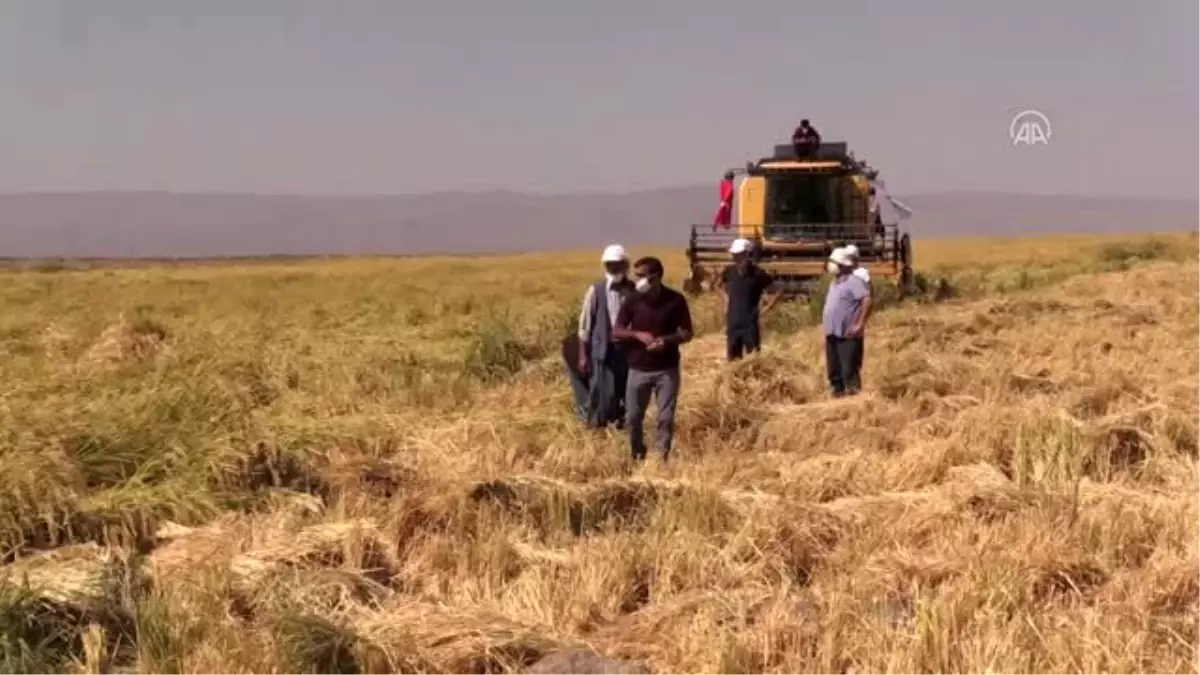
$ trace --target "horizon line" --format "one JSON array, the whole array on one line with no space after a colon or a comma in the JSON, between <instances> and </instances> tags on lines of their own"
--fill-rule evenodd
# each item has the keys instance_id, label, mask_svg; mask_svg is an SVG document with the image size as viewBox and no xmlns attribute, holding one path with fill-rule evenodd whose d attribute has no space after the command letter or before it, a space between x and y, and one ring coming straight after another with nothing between
<instances>
[{"instance_id":1,"label":"horizon line","mask_svg":"<svg viewBox=\"0 0 1200 675\"><path fill-rule=\"evenodd\" d=\"M127 196L240 197L352 200L357 199L403 199L441 197L473 197L502 196L542 198L625 197L707 188L705 184L693 183L627 190L589 190L548 192L504 188L471 190L440 190L406 193L321 193L191 190L120 189L44 190L0 191L0 197L43 196ZM899 193L907 198L937 196L988 196L1049 197L1091 199L1130 199L1168 201L1191 201L1200 206L1200 194L1180 195L1144 193L1074 193L976 189L944 189L940 190L924 190Z\"/></svg>"}]
</instances>

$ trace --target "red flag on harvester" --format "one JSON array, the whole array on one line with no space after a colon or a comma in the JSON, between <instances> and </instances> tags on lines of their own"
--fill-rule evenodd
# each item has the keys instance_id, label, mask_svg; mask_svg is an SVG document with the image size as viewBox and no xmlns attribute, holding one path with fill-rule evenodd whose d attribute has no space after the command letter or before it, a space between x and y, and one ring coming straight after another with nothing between
<instances>
[{"instance_id":1,"label":"red flag on harvester","mask_svg":"<svg viewBox=\"0 0 1200 675\"><path fill-rule=\"evenodd\" d=\"M720 187L720 203L715 215L713 223L714 228L721 227L727 228L731 226L732 216L732 204L734 189L733 179L729 178L721 180Z\"/></svg>"}]
</instances>

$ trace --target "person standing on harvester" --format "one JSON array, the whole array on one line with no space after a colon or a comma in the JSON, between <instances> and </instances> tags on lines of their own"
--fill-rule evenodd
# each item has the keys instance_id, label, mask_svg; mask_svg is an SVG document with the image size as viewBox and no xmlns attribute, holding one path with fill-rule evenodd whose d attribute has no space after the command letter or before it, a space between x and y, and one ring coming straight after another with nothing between
<instances>
[{"instance_id":1,"label":"person standing on harvester","mask_svg":"<svg viewBox=\"0 0 1200 675\"><path fill-rule=\"evenodd\" d=\"M732 206L734 195L734 180L735 176L732 171L727 171L724 175L719 188L720 200L718 208L714 216L713 225L714 232L719 228L727 228L731 227L732 221Z\"/></svg>"},{"instance_id":2,"label":"person standing on harvester","mask_svg":"<svg viewBox=\"0 0 1200 675\"><path fill-rule=\"evenodd\" d=\"M835 276L827 290L823 312L823 325L825 341L828 378L834 397L857 394L861 388L861 368L864 356L864 329L871 306L870 286L862 278L854 274L854 261L842 247L833 251L827 264L828 271Z\"/></svg>"},{"instance_id":3,"label":"person standing on harvester","mask_svg":"<svg viewBox=\"0 0 1200 675\"><path fill-rule=\"evenodd\" d=\"M624 395L628 368L623 355L614 343L613 327L622 303L634 290L634 283L627 278L630 257L622 246L614 244L605 248L601 260L605 270L605 278L588 287L584 295L579 319L578 338L579 344L577 370L587 381L586 399L581 402L578 398L582 391L576 383L576 407L589 426L602 427L614 422L620 425L624 420Z\"/></svg>"},{"instance_id":4,"label":"person standing on harvester","mask_svg":"<svg viewBox=\"0 0 1200 675\"><path fill-rule=\"evenodd\" d=\"M727 343L727 361L739 360L746 353L759 351L761 344L761 317L771 311L782 297L772 276L754 263L752 257L752 243L745 239L735 239L729 250L734 263L725 269L718 290L723 300ZM759 306L763 296L769 293L767 302L760 312Z\"/></svg>"},{"instance_id":5,"label":"person standing on harvester","mask_svg":"<svg viewBox=\"0 0 1200 675\"><path fill-rule=\"evenodd\" d=\"M683 294L662 284L664 269L660 259L646 256L635 262L634 269L637 292L628 298L621 307L613 333L622 342L629 367L626 392L626 422L629 430L632 458L638 462L645 458L644 420L652 393L657 405L657 422L656 445L664 461L668 458L674 434L676 405L680 384L680 345L691 340L693 330L689 306Z\"/></svg>"}]
</instances>

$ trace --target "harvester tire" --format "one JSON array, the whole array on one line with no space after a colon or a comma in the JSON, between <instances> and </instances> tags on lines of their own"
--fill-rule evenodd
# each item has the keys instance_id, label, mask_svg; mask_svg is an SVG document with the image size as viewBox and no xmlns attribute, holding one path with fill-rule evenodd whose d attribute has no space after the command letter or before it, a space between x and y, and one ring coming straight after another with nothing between
<instances>
[{"instance_id":1,"label":"harvester tire","mask_svg":"<svg viewBox=\"0 0 1200 675\"><path fill-rule=\"evenodd\" d=\"M907 233L900 237L899 246L899 260L900 264L899 291L902 298L912 294L915 290L915 281L912 266L911 238Z\"/></svg>"}]
</instances>

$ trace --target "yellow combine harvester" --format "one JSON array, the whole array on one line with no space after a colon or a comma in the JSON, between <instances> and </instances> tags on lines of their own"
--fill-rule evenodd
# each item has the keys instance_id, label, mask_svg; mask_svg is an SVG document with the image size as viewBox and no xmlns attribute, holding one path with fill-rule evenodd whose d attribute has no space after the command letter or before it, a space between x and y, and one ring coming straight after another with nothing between
<instances>
[{"instance_id":1,"label":"yellow combine harvester","mask_svg":"<svg viewBox=\"0 0 1200 675\"><path fill-rule=\"evenodd\" d=\"M774 156L746 165L735 193L732 228L718 229L712 225L693 225L687 254L691 267L683 289L695 294L716 287L722 271L732 261L728 249L734 238L744 238L754 242L757 263L782 283L788 295L808 295L826 273L826 262L833 249L852 243L859 249L860 265L868 269L873 279L887 279L897 284L902 295L911 290L913 281L911 239L894 223L885 225L871 208L873 187L878 172L853 157L844 143L823 143L812 156L798 160L791 145L776 146Z\"/></svg>"}]
</instances>

